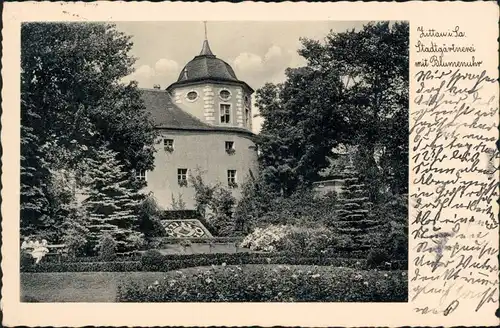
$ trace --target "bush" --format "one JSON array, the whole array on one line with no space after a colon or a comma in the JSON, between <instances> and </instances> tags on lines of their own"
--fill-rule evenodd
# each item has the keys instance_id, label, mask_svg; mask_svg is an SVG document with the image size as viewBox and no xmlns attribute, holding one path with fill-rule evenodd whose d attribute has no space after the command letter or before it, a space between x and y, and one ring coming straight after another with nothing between
<instances>
[{"instance_id":1,"label":"bush","mask_svg":"<svg viewBox=\"0 0 500 328\"><path fill-rule=\"evenodd\" d=\"M283 225L270 225L264 228L255 228L253 232L245 237L241 243L239 247L246 247L252 250L257 251L263 251L268 252L275 251L277 246L280 242L290 231L291 227Z\"/></svg>"},{"instance_id":2,"label":"bush","mask_svg":"<svg viewBox=\"0 0 500 328\"><path fill-rule=\"evenodd\" d=\"M166 236L166 232L163 226L160 221L163 217L163 212L160 208L156 200L152 195L148 195L139 205L137 209L139 224L139 230L147 237L162 237Z\"/></svg>"},{"instance_id":3,"label":"bush","mask_svg":"<svg viewBox=\"0 0 500 328\"><path fill-rule=\"evenodd\" d=\"M108 234L104 234L100 239L98 245L97 244L99 257L102 261L113 261L116 257L116 251L117 243L113 238L112 236Z\"/></svg>"},{"instance_id":4,"label":"bush","mask_svg":"<svg viewBox=\"0 0 500 328\"><path fill-rule=\"evenodd\" d=\"M163 220L175 220L196 219L200 219L200 214L195 210L165 210L167 211L162 211L161 214L160 219Z\"/></svg>"},{"instance_id":5,"label":"bush","mask_svg":"<svg viewBox=\"0 0 500 328\"><path fill-rule=\"evenodd\" d=\"M231 243L235 243L239 244L243 241L243 237L209 237L205 238L191 238L185 239L194 244L210 244L225 243L223 244ZM164 247L165 245L178 244L180 239L173 237L165 237L163 238L153 238L149 239L147 247L150 249L156 249Z\"/></svg>"},{"instance_id":6,"label":"bush","mask_svg":"<svg viewBox=\"0 0 500 328\"><path fill-rule=\"evenodd\" d=\"M344 268L330 268L311 266L306 267L294 266L250 266L244 267L228 265L209 269L201 269L195 272L170 272L164 279L149 286L142 286L132 283L124 282L119 286L117 301L128 302L303 302L321 301L326 302L407 302L407 273L400 271L366 271Z\"/></svg>"},{"instance_id":7,"label":"bush","mask_svg":"<svg viewBox=\"0 0 500 328\"><path fill-rule=\"evenodd\" d=\"M240 246L249 248L256 251L265 251L269 252L274 251L283 252L290 255L299 256L315 256L319 257L323 256L336 256L338 252L348 250L352 247L352 240L347 236L336 233L324 226L309 227L297 226L280 226L272 225L265 228L257 228L243 240Z\"/></svg>"},{"instance_id":8,"label":"bush","mask_svg":"<svg viewBox=\"0 0 500 328\"><path fill-rule=\"evenodd\" d=\"M325 257L328 256L338 256L338 251L348 249L352 246L352 240L347 236L336 233L323 226L321 227L310 228L302 227L292 227L287 235L282 238L277 245L277 250L293 256Z\"/></svg>"},{"instance_id":9,"label":"bush","mask_svg":"<svg viewBox=\"0 0 500 328\"><path fill-rule=\"evenodd\" d=\"M219 254L221 253L205 254L173 255L162 255L156 252L151 252L147 251L140 260L143 266L143 271L169 271L192 267L218 265L226 264L226 265L257 264L287 264L324 265L350 267L358 267L360 268L365 266L365 261L358 259L332 258L304 257L291 256L284 254L246 253Z\"/></svg>"},{"instance_id":10,"label":"bush","mask_svg":"<svg viewBox=\"0 0 500 328\"><path fill-rule=\"evenodd\" d=\"M390 259L389 255L385 249L374 248L369 251L367 258L367 264L368 268L376 268L382 266L386 263L390 263Z\"/></svg>"},{"instance_id":11,"label":"bush","mask_svg":"<svg viewBox=\"0 0 500 328\"><path fill-rule=\"evenodd\" d=\"M41 263L35 266L22 268L22 272L38 273L59 272L136 272L141 271L141 262L137 261L126 261L122 262L74 262L52 263Z\"/></svg>"},{"instance_id":12,"label":"bush","mask_svg":"<svg viewBox=\"0 0 500 328\"><path fill-rule=\"evenodd\" d=\"M212 185L205 184L200 171L198 174L190 177L190 181L195 191L196 211L209 223L208 225L215 231L214 235L221 236L231 236L237 234L235 221L233 217L233 209L237 201L230 191L225 188L219 183Z\"/></svg>"},{"instance_id":13,"label":"bush","mask_svg":"<svg viewBox=\"0 0 500 328\"><path fill-rule=\"evenodd\" d=\"M159 251L151 250L144 253L140 258L136 256L112 262L103 262L97 257L80 258L70 259L61 263L50 263L52 262L41 263L37 266L29 265L23 265L21 268L22 272L114 272L159 271L164 272L193 267L221 265L264 264L301 265L316 265L362 269L367 267L367 261L363 259L323 257L300 257L281 254L247 253L219 254L162 255ZM390 267L384 268L395 270L402 269L407 270L407 261L393 261Z\"/></svg>"},{"instance_id":14,"label":"bush","mask_svg":"<svg viewBox=\"0 0 500 328\"><path fill-rule=\"evenodd\" d=\"M257 226L268 225L295 225L306 226L327 225L335 220L334 210L337 203L337 198L335 193L329 193L323 196L319 196L314 190L310 189L298 190L289 196L285 197L272 191L266 184L259 180L247 182L243 187L242 197L237 206L235 212L235 220L239 226L243 226L243 231L247 232L253 229Z\"/></svg>"},{"instance_id":15,"label":"bush","mask_svg":"<svg viewBox=\"0 0 500 328\"><path fill-rule=\"evenodd\" d=\"M21 271L22 271L26 268L33 266L34 262L34 260L32 256L27 252L23 250L21 250L20 257L20 263Z\"/></svg>"}]
</instances>

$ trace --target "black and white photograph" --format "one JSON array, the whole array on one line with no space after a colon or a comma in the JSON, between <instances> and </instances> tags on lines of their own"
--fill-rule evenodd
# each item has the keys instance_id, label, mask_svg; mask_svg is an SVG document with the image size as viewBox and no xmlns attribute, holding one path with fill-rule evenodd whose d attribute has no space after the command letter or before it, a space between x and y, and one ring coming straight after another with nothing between
<instances>
[{"instance_id":1,"label":"black and white photograph","mask_svg":"<svg viewBox=\"0 0 500 328\"><path fill-rule=\"evenodd\" d=\"M21 23L20 233L20 301L24 303L230 302L408 302L409 21L324 21L213 21L27 22Z\"/></svg>"}]
</instances>

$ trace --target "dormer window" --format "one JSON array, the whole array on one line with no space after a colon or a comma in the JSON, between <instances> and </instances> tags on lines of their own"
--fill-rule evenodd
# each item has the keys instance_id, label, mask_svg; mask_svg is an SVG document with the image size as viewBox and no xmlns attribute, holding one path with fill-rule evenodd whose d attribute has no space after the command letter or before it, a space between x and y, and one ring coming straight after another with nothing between
<instances>
[{"instance_id":1,"label":"dormer window","mask_svg":"<svg viewBox=\"0 0 500 328\"><path fill-rule=\"evenodd\" d=\"M225 124L229 124L230 122L230 117L231 105L229 104L220 104L220 122Z\"/></svg>"},{"instance_id":2,"label":"dormer window","mask_svg":"<svg viewBox=\"0 0 500 328\"><path fill-rule=\"evenodd\" d=\"M192 90L193 91L189 91L186 95L187 100L191 102L193 102L197 100L198 98L198 93L196 91Z\"/></svg>"},{"instance_id":3,"label":"dormer window","mask_svg":"<svg viewBox=\"0 0 500 328\"><path fill-rule=\"evenodd\" d=\"M220 91L219 96L222 100L226 101L230 99L231 98L231 94L229 90L225 89L224 89Z\"/></svg>"},{"instance_id":4,"label":"dormer window","mask_svg":"<svg viewBox=\"0 0 500 328\"><path fill-rule=\"evenodd\" d=\"M173 152L174 148L174 141L175 140L171 139L164 138L163 141L164 150L169 152Z\"/></svg>"}]
</instances>

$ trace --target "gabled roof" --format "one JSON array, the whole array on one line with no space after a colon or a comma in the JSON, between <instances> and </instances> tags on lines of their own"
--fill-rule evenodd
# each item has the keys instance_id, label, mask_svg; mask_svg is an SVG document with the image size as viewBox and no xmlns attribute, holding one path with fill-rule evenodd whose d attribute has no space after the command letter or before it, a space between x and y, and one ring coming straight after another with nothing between
<instances>
[{"instance_id":1,"label":"gabled roof","mask_svg":"<svg viewBox=\"0 0 500 328\"><path fill-rule=\"evenodd\" d=\"M203 122L197 118L181 109L173 103L171 96L167 91L155 89L140 89L143 101L147 112L149 112L154 123L157 128L173 129L180 130L208 131L237 132L253 135L253 133L246 129L238 127L228 127L214 126L207 123Z\"/></svg>"}]
</instances>

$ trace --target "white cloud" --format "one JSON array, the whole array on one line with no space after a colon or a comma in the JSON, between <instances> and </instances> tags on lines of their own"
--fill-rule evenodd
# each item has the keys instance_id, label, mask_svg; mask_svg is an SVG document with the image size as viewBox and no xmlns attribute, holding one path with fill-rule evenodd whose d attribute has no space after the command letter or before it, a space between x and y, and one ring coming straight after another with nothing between
<instances>
[{"instance_id":1,"label":"white cloud","mask_svg":"<svg viewBox=\"0 0 500 328\"><path fill-rule=\"evenodd\" d=\"M163 59L158 60L155 65L155 70L156 74L170 74L175 73L176 75L179 71L179 66L177 62L173 60L165 58L161 58Z\"/></svg>"},{"instance_id":2,"label":"white cloud","mask_svg":"<svg viewBox=\"0 0 500 328\"><path fill-rule=\"evenodd\" d=\"M164 86L176 80L177 75L179 72L179 66L177 62L166 58L162 58L155 63L154 68L148 65L142 65L136 69L133 73L123 79L124 84L134 80L139 83L139 87L150 88L157 84Z\"/></svg>"},{"instance_id":3,"label":"white cloud","mask_svg":"<svg viewBox=\"0 0 500 328\"><path fill-rule=\"evenodd\" d=\"M154 70L148 65L143 65L136 69L136 70L132 75L144 77L150 76L154 75Z\"/></svg>"},{"instance_id":4,"label":"white cloud","mask_svg":"<svg viewBox=\"0 0 500 328\"><path fill-rule=\"evenodd\" d=\"M241 53L234 59L233 63L236 69L243 72L253 72L262 70L263 66L263 61L261 57L255 54L251 53L243 52L245 53Z\"/></svg>"},{"instance_id":5,"label":"white cloud","mask_svg":"<svg viewBox=\"0 0 500 328\"><path fill-rule=\"evenodd\" d=\"M280 59L282 56L282 50L279 46L275 45L274 45L270 47L267 52L264 56L264 61L268 62L276 59Z\"/></svg>"}]
</instances>

